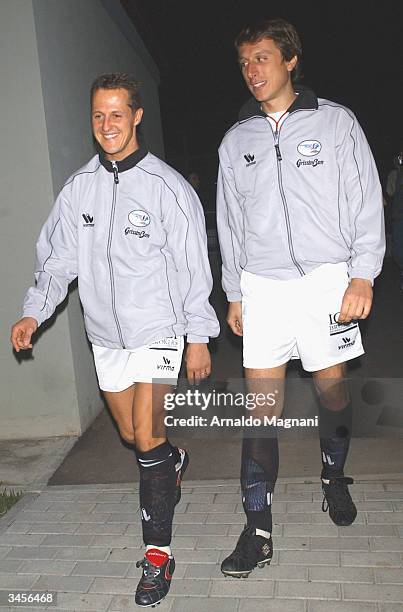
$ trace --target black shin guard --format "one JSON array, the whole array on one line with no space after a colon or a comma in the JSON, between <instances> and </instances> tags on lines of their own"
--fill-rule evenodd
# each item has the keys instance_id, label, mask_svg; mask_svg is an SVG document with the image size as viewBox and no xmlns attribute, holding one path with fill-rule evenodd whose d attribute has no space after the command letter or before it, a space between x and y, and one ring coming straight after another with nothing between
<instances>
[{"instance_id":1,"label":"black shin guard","mask_svg":"<svg viewBox=\"0 0 403 612\"><path fill-rule=\"evenodd\" d=\"M352 408L350 401L345 408L339 411L331 411L321 406L320 411L320 442L322 457L322 477L327 479L336 476L342 476L344 473L344 467L349 448L352 430Z\"/></svg>"},{"instance_id":2,"label":"black shin guard","mask_svg":"<svg viewBox=\"0 0 403 612\"><path fill-rule=\"evenodd\" d=\"M274 438L243 438L241 477L242 499L248 525L268 532L272 532L272 515L271 511L272 497L277 476L279 459L278 454L278 439Z\"/></svg>"},{"instance_id":3,"label":"black shin guard","mask_svg":"<svg viewBox=\"0 0 403 612\"><path fill-rule=\"evenodd\" d=\"M175 465L178 460L179 454L176 448L167 441L152 449L145 452L136 450L136 454L140 471L140 505L144 543L159 546L169 546L171 541L172 525L175 503L176 476Z\"/></svg>"}]
</instances>

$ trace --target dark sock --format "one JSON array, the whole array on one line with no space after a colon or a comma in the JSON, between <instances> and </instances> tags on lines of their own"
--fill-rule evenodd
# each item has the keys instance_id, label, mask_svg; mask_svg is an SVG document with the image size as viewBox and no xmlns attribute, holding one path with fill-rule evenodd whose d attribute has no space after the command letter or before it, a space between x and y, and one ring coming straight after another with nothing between
<instances>
[{"instance_id":1,"label":"dark sock","mask_svg":"<svg viewBox=\"0 0 403 612\"><path fill-rule=\"evenodd\" d=\"M140 509L141 513L144 543L159 546L170 546L172 531L172 525L175 503L175 497L176 477L175 464L178 460L179 454L176 448L167 441L144 453L136 449L136 454L140 472Z\"/></svg>"},{"instance_id":2,"label":"dark sock","mask_svg":"<svg viewBox=\"0 0 403 612\"><path fill-rule=\"evenodd\" d=\"M272 533L272 516L271 507L274 488L278 472L278 439L274 438L243 438L241 477L242 499L248 525Z\"/></svg>"},{"instance_id":3,"label":"dark sock","mask_svg":"<svg viewBox=\"0 0 403 612\"><path fill-rule=\"evenodd\" d=\"M345 408L339 411L331 411L327 410L322 406L320 410L320 442L322 458L322 478L328 479L337 476L344 476L344 467L348 452L351 438L352 426L352 408L350 402Z\"/></svg>"}]
</instances>

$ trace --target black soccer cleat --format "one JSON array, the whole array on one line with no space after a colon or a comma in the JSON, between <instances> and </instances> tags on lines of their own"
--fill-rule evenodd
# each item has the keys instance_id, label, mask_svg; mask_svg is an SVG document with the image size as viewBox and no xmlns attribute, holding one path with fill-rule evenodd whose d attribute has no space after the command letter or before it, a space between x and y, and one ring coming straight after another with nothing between
<instances>
[{"instance_id":1,"label":"black soccer cleat","mask_svg":"<svg viewBox=\"0 0 403 612\"><path fill-rule=\"evenodd\" d=\"M175 505L178 504L181 498L181 483L185 472L188 466L189 460L189 456L186 450L182 449L178 447L178 451L180 456L179 462L175 466L177 476L175 494Z\"/></svg>"},{"instance_id":2,"label":"black soccer cleat","mask_svg":"<svg viewBox=\"0 0 403 612\"><path fill-rule=\"evenodd\" d=\"M175 562L173 557L170 558L168 554L158 549L153 548L147 551L144 558L136 563L136 567L143 567L143 573L138 585L135 596L135 602L138 606L145 607L154 607L164 599L169 590L173 573L175 568Z\"/></svg>"},{"instance_id":3,"label":"black soccer cleat","mask_svg":"<svg viewBox=\"0 0 403 612\"><path fill-rule=\"evenodd\" d=\"M246 525L239 538L235 550L221 563L221 572L226 576L247 578L253 569L257 566L260 568L270 564L273 554L273 547L271 535L269 539L256 534L255 528Z\"/></svg>"},{"instance_id":4,"label":"black soccer cleat","mask_svg":"<svg viewBox=\"0 0 403 612\"><path fill-rule=\"evenodd\" d=\"M334 477L329 479L329 484L324 483L322 478L322 488L324 496L322 504L322 512L329 510L329 516L334 523L339 526L347 526L353 523L357 515L357 510L348 490L348 485L353 484L353 478L344 476Z\"/></svg>"}]
</instances>

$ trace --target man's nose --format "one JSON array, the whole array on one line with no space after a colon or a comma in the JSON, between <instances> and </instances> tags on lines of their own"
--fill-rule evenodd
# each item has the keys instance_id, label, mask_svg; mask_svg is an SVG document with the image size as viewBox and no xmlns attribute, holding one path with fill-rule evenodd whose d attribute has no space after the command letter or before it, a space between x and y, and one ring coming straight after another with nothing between
<instances>
[{"instance_id":1,"label":"man's nose","mask_svg":"<svg viewBox=\"0 0 403 612\"><path fill-rule=\"evenodd\" d=\"M110 128L110 121L109 117L105 116L103 120L102 127L103 131L107 132Z\"/></svg>"},{"instance_id":2,"label":"man's nose","mask_svg":"<svg viewBox=\"0 0 403 612\"><path fill-rule=\"evenodd\" d=\"M249 62L247 66L247 70L246 72L248 79L252 79L255 75L256 76L257 71L256 68L256 64L252 62Z\"/></svg>"}]
</instances>

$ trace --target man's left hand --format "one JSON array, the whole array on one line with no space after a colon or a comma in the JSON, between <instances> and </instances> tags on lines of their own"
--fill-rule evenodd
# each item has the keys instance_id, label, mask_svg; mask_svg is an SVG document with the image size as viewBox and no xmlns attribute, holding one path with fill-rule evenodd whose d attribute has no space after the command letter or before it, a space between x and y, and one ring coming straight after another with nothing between
<instances>
[{"instance_id":1,"label":"man's left hand","mask_svg":"<svg viewBox=\"0 0 403 612\"><path fill-rule=\"evenodd\" d=\"M338 318L338 322L343 324L352 322L352 320L363 319L367 318L370 312L372 304L373 294L372 286L370 280L358 278L353 278L350 283L344 294L339 316Z\"/></svg>"},{"instance_id":2,"label":"man's left hand","mask_svg":"<svg viewBox=\"0 0 403 612\"><path fill-rule=\"evenodd\" d=\"M185 359L187 370L187 376L190 383L197 384L202 380L208 377L211 372L211 359L207 344L203 343L188 343Z\"/></svg>"}]
</instances>

